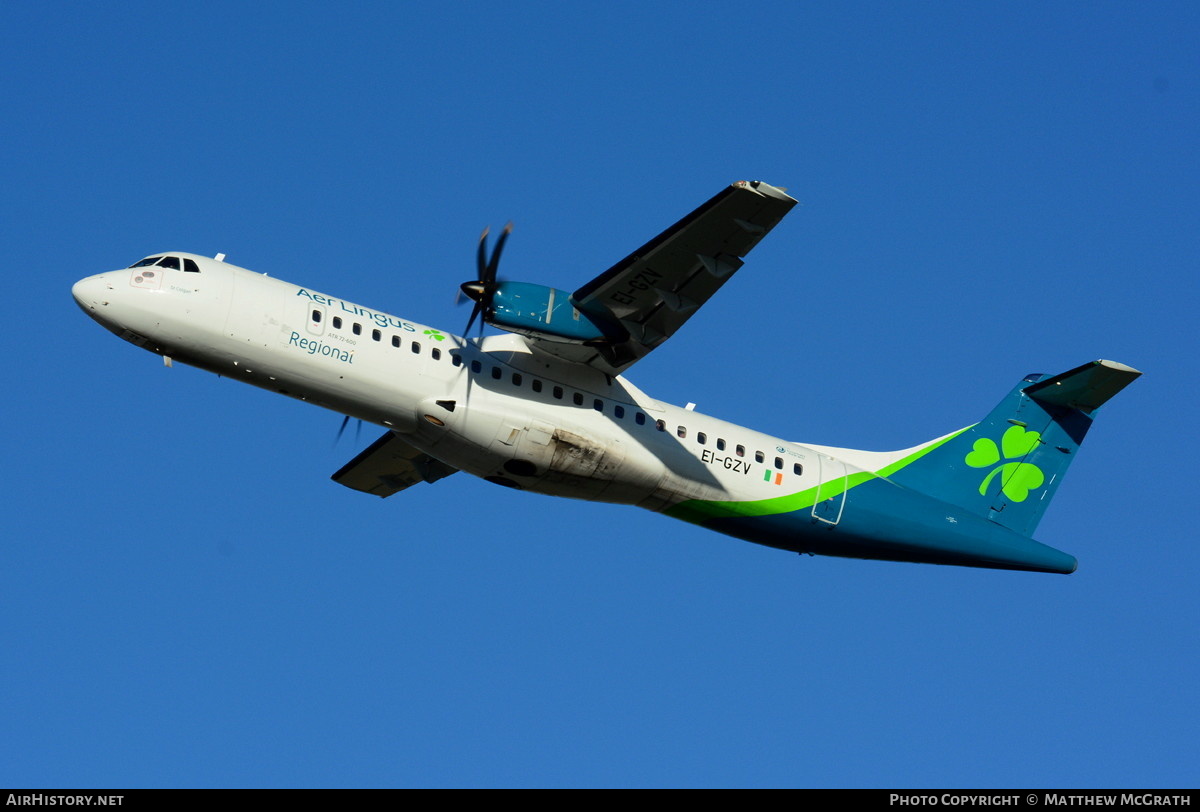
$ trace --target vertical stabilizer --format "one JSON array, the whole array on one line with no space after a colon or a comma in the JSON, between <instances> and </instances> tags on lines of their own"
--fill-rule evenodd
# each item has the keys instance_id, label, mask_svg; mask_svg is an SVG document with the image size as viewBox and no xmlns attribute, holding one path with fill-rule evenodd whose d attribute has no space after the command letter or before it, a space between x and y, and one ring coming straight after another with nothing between
<instances>
[{"instance_id":1,"label":"vertical stabilizer","mask_svg":"<svg viewBox=\"0 0 1200 812\"><path fill-rule=\"evenodd\" d=\"M1025 536L1031 536L1092 423L1097 409L1142 373L1128 366L1100 359L1055 376L1030 375L1014 388L984 420L890 477L892 481L976 513Z\"/></svg>"}]
</instances>

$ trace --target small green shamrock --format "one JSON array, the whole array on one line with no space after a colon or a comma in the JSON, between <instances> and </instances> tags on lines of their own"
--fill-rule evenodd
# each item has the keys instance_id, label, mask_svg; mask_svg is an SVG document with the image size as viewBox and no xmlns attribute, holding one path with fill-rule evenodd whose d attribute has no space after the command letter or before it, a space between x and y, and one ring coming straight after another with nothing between
<instances>
[{"instance_id":1,"label":"small green shamrock","mask_svg":"<svg viewBox=\"0 0 1200 812\"><path fill-rule=\"evenodd\" d=\"M1024 457L1034 450L1040 442L1040 432L1028 431L1014 424L1003 435L1000 448L989 438L976 439L972 450L963 461L971 467L984 468L998 463L1001 459L1001 449L1005 459L1011 460ZM1030 491L1041 486L1045 476L1038 466L1028 462L1009 461L989 472L979 487L980 494L985 495L989 485L996 474L1001 474L1002 492L1014 502L1023 502L1028 496Z\"/></svg>"},{"instance_id":2,"label":"small green shamrock","mask_svg":"<svg viewBox=\"0 0 1200 812\"><path fill-rule=\"evenodd\" d=\"M436 330L430 329L424 330L424 335L428 335L431 338L436 341L442 341L445 339L445 335Z\"/></svg>"}]
</instances>

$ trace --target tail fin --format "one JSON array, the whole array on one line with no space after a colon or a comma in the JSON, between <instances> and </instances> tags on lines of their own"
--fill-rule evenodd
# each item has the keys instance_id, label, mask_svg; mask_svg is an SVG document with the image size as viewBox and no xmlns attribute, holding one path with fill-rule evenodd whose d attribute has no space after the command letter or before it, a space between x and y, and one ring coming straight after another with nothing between
<instances>
[{"instance_id":1,"label":"tail fin","mask_svg":"<svg viewBox=\"0 0 1200 812\"><path fill-rule=\"evenodd\" d=\"M1036 374L1027 376L984 420L889 477L892 481L976 513L1025 536L1031 536L1092 423L1096 410L1142 373L1128 366L1101 359L1051 377Z\"/></svg>"}]
</instances>

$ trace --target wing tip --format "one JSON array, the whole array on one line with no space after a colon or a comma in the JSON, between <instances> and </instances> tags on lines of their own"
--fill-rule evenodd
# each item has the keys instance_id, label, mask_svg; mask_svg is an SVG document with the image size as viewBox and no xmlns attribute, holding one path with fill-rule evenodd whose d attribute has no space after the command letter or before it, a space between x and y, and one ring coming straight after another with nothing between
<instances>
[{"instance_id":1,"label":"wing tip","mask_svg":"<svg viewBox=\"0 0 1200 812\"><path fill-rule=\"evenodd\" d=\"M788 187L779 187L771 185L763 181L743 181L735 181L732 186L736 188L745 189L755 192L765 197L772 197L781 200L795 202L797 201L786 193Z\"/></svg>"}]
</instances>

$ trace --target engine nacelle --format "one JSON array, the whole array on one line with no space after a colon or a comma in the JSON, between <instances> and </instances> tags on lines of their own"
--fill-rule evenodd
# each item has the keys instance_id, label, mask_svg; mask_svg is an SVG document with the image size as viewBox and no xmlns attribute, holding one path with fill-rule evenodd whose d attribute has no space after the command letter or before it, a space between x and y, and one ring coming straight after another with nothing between
<instances>
[{"instance_id":1,"label":"engine nacelle","mask_svg":"<svg viewBox=\"0 0 1200 812\"><path fill-rule=\"evenodd\" d=\"M485 320L492 325L511 332L570 343L580 343L605 339L606 332L586 314L579 311L572 302L570 292L532 283L504 281L497 283L490 302L490 310L485 313Z\"/></svg>"}]
</instances>

